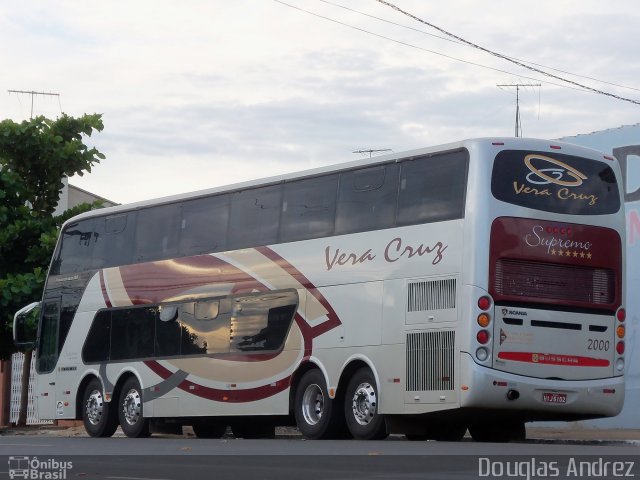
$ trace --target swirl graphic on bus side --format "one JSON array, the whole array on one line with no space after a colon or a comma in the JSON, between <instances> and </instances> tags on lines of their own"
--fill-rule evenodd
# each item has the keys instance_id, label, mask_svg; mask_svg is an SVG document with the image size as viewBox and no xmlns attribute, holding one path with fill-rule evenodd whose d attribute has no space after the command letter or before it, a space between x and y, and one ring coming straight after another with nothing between
<instances>
[{"instance_id":1,"label":"swirl graphic on bus side","mask_svg":"<svg viewBox=\"0 0 640 480\"><path fill-rule=\"evenodd\" d=\"M524 157L524 162L531 172L526 176L527 182L538 185L544 185L552 183L557 185L569 187L576 187L581 185L588 177L578 170L554 158L536 154L530 154ZM555 166L556 167L542 168L537 168L532 165L532 159L541 160ZM568 177L572 178L572 180L565 179ZM534 179L537 175L538 179Z\"/></svg>"}]
</instances>

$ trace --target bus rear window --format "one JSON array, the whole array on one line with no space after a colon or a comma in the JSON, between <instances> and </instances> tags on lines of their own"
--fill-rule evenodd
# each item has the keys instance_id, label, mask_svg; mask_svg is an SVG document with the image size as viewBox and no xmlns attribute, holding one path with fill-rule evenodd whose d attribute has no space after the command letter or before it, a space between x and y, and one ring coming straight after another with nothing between
<instances>
[{"instance_id":1,"label":"bus rear window","mask_svg":"<svg viewBox=\"0 0 640 480\"><path fill-rule=\"evenodd\" d=\"M494 162L491 187L493 196L499 200L523 207L550 212L574 215L600 215L616 213L620 208L620 196L615 175L610 166L602 162L579 157L555 153L506 150L498 154Z\"/></svg>"}]
</instances>

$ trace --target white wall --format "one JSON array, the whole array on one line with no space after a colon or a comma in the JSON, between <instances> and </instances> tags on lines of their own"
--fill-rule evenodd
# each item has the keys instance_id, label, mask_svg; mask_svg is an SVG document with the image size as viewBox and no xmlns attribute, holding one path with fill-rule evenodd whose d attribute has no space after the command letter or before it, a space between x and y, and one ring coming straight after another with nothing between
<instances>
[{"instance_id":1,"label":"white wall","mask_svg":"<svg viewBox=\"0 0 640 480\"><path fill-rule=\"evenodd\" d=\"M627 219L627 283L626 300L627 304L626 367L625 373L627 385L624 409L620 415L614 418L580 423L586 426L601 428L640 428L640 415L637 410L640 403L640 235L640 124L637 124L603 131L569 137L565 137L560 140L592 148L615 155L621 163L625 177L625 204Z\"/></svg>"}]
</instances>

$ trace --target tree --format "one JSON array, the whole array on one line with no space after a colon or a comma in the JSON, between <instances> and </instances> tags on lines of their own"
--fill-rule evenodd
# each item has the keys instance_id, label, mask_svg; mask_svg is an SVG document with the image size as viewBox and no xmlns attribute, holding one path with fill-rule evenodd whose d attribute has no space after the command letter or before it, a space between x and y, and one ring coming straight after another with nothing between
<instances>
[{"instance_id":1,"label":"tree","mask_svg":"<svg viewBox=\"0 0 640 480\"><path fill-rule=\"evenodd\" d=\"M58 202L64 176L82 175L91 171L91 167L106 157L96 149L85 144L83 140L95 131L102 131L103 123L100 114L86 115L76 118L64 114L54 121L41 116L19 123L9 120L0 121L0 359L8 359L16 350L12 341L12 325L14 313L27 303L41 300L47 270L62 223L73 215L93 207L87 205L65 212L62 216L52 217ZM30 361L25 361L23 380L28 377ZM26 421L26 402L20 405L25 414L19 423ZM30 352L26 352L25 360L30 358ZM29 383L23 381L23 388L27 388Z\"/></svg>"}]
</instances>

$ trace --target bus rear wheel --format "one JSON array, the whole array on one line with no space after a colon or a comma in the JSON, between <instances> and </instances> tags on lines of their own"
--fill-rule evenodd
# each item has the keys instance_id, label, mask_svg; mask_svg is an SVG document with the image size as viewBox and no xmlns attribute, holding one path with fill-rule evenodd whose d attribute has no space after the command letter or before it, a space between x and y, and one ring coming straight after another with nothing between
<instances>
[{"instance_id":1,"label":"bus rear wheel","mask_svg":"<svg viewBox=\"0 0 640 480\"><path fill-rule=\"evenodd\" d=\"M378 397L378 393L375 379L371 371L367 368L363 368L355 372L346 389L344 410L347 424L349 430L355 439L366 440L377 440L386 438L388 434L385 421L384 416L379 413Z\"/></svg>"},{"instance_id":2,"label":"bus rear wheel","mask_svg":"<svg viewBox=\"0 0 640 480\"><path fill-rule=\"evenodd\" d=\"M150 436L149 420L144 418L143 405L142 390L136 378L131 377L124 382L121 391L118 414L120 425L123 431L128 437L137 438L142 438Z\"/></svg>"},{"instance_id":3,"label":"bus rear wheel","mask_svg":"<svg viewBox=\"0 0 640 480\"><path fill-rule=\"evenodd\" d=\"M114 406L110 403L105 401L101 382L96 377L87 384L83 395L82 406L82 417L85 429L91 437L109 437L113 435L118 425L118 418Z\"/></svg>"},{"instance_id":4,"label":"bus rear wheel","mask_svg":"<svg viewBox=\"0 0 640 480\"><path fill-rule=\"evenodd\" d=\"M329 397L324 376L317 368L305 373L297 386L294 403L294 413L297 426L304 437L310 439L325 439L337 437L343 429L344 419L339 408L335 408L337 403Z\"/></svg>"}]
</instances>

